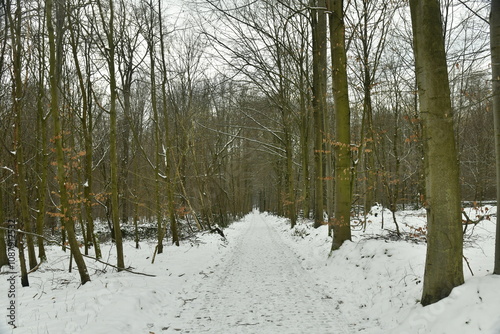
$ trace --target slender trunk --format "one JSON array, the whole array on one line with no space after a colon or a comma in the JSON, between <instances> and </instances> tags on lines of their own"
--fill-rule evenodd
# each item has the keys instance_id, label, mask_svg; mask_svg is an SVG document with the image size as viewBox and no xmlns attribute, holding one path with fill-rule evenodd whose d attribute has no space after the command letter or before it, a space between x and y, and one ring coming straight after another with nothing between
<instances>
[{"instance_id":1,"label":"slender trunk","mask_svg":"<svg viewBox=\"0 0 500 334\"><path fill-rule=\"evenodd\" d=\"M114 0L109 0L109 10L105 12L100 2L97 3L100 15L107 41L107 46L105 53L107 59L109 75L110 103L109 113L110 123L109 125L110 129L109 135L110 147L110 166L111 200L111 219L113 228L113 232L117 253L117 266L119 271L125 268L124 259L122 235L120 224L119 209L118 165L117 146L117 87L115 61L115 51L114 20L115 16L114 9Z\"/></svg>"},{"instance_id":2,"label":"slender trunk","mask_svg":"<svg viewBox=\"0 0 500 334\"><path fill-rule=\"evenodd\" d=\"M151 86L151 103L153 114L154 131L155 153L155 185L154 189L155 195L155 209L157 224L157 253L159 254L163 253L163 241L166 229L164 224L161 210L160 187L161 182L160 169L162 158L161 146L162 146L159 120L156 83L155 52L153 31L153 27L151 25L148 38L148 46L150 58L150 62L151 70L150 74ZM151 23L152 25L153 19L151 16ZM153 8L151 8L151 12L153 12Z\"/></svg>"},{"instance_id":3,"label":"slender trunk","mask_svg":"<svg viewBox=\"0 0 500 334\"><path fill-rule=\"evenodd\" d=\"M491 53L492 75L493 105L495 132L496 167L497 187L497 208L499 207L500 199L500 0L492 0L490 18L490 41ZM495 255L494 266L494 274L500 275L500 222L497 214L496 235Z\"/></svg>"},{"instance_id":4,"label":"slender trunk","mask_svg":"<svg viewBox=\"0 0 500 334\"><path fill-rule=\"evenodd\" d=\"M6 49L8 41L9 28L8 24L9 20L4 20L4 30L0 59L0 74L4 73L4 68L6 60L5 54L7 54ZM5 231L0 229L0 268L4 265L8 265L9 263L7 252L7 245L5 239ZM0 187L0 227L8 227L5 223L5 217L3 197L3 189L4 188ZM7 11L3 5L2 10L6 13Z\"/></svg>"},{"instance_id":5,"label":"slender trunk","mask_svg":"<svg viewBox=\"0 0 500 334\"><path fill-rule=\"evenodd\" d=\"M101 258L99 242L94 230L94 222L92 212L92 170L93 150L92 127L93 129L91 107L91 99L88 93L92 87L89 79L85 80L83 74L80 61L78 54L78 42L74 29L69 29L72 53L79 86L82 97L82 111L81 124L84 142L85 151L84 164L84 180L83 189L85 214L87 229L87 241L93 244L95 251L95 255L97 259ZM71 12L67 18L71 27L73 25ZM88 59L86 59L86 70L87 76L90 70ZM86 50L89 46L85 44Z\"/></svg>"},{"instance_id":6,"label":"slender trunk","mask_svg":"<svg viewBox=\"0 0 500 334\"><path fill-rule=\"evenodd\" d=\"M44 231L46 211L46 197L48 189L48 163L49 165L47 150L47 118L43 100L46 97L45 92L45 79L44 66L39 66L39 81L38 79L39 88L37 98L37 147L37 169L40 180L37 188L38 192L37 204L36 225L37 233L40 237L37 238L38 250L38 255L41 262L47 261L44 244L44 239L40 236L43 235ZM45 43L41 42L39 53L40 59L43 59L45 52ZM43 28L44 23L41 16L39 24L40 23Z\"/></svg>"},{"instance_id":7,"label":"slender trunk","mask_svg":"<svg viewBox=\"0 0 500 334\"><path fill-rule=\"evenodd\" d=\"M13 18L10 12L10 6L8 6L8 16L11 33L12 43L12 57L13 65L12 69L13 77L12 102L13 113L15 118L13 140L13 150L15 157L15 168L16 184L15 191L19 217L19 228L26 230L28 232L32 231L27 190L24 155L22 117L23 111L24 89L23 91L24 84L22 80L22 45L21 41L22 35L21 25L22 15L22 10L21 1L17 0L16 5L16 11ZM29 235L26 239L30 269L36 267L37 263L36 253L34 247L33 237Z\"/></svg>"},{"instance_id":8,"label":"slender trunk","mask_svg":"<svg viewBox=\"0 0 500 334\"><path fill-rule=\"evenodd\" d=\"M291 228L295 227L297 220L296 204L295 191L295 175L293 167L293 158L292 141L289 134L288 129L285 133L285 140L286 148L287 164L286 168L287 180L287 189L288 197L287 201L288 206L287 209L288 213L288 217L291 223Z\"/></svg>"},{"instance_id":9,"label":"slender trunk","mask_svg":"<svg viewBox=\"0 0 500 334\"><path fill-rule=\"evenodd\" d=\"M448 296L453 288L464 283L462 259L463 255L463 241L461 212L459 174L451 103L439 0L410 0L416 69L423 135L426 190L425 204L427 211L427 251L423 286L422 305L428 305Z\"/></svg>"},{"instance_id":10,"label":"slender trunk","mask_svg":"<svg viewBox=\"0 0 500 334\"><path fill-rule=\"evenodd\" d=\"M22 287L28 287L29 285L28 270L27 272L26 261L24 251L24 234L22 233L17 233L16 238L17 236L17 243L19 255L21 276L21 283Z\"/></svg>"},{"instance_id":11,"label":"slender trunk","mask_svg":"<svg viewBox=\"0 0 500 334\"><path fill-rule=\"evenodd\" d=\"M1 229L0 230L0 268L5 265L9 265L9 261L7 253L7 246L5 236L5 230ZM10 227L9 226L5 224L5 215L4 211L3 194L3 190L0 186L0 227L6 228Z\"/></svg>"},{"instance_id":12,"label":"slender trunk","mask_svg":"<svg viewBox=\"0 0 500 334\"><path fill-rule=\"evenodd\" d=\"M175 178L172 174L172 167L175 162L170 136L170 124L167 103L167 69L165 55L165 47L162 18L161 1L158 1L159 16L160 38L161 66L161 72L162 78L161 82L163 115L164 119L165 143L165 152L166 156L165 161L165 170L167 193L168 212L170 220L170 225L172 236L172 243L179 247L179 240L180 242L177 220L175 214L175 201L174 196Z\"/></svg>"},{"instance_id":13,"label":"slender trunk","mask_svg":"<svg viewBox=\"0 0 500 334\"><path fill-rule=\"evenodd\" d=\"M347 73L347 63L345 45L345 28L344 23L343 0L330 0L329 4L331 12L330 17L330 38L332 58L332 86L334 99L335 119L335 156L336 160L335 167L335 217L333 223L333 232L334 236L332 246L332 250L336 250L346 241L351 239L350 217L351 209L351 160L350 151L350 112L348 92Z\"/></svg>"},{"instance_id":14,"label":"slender trunk","mask_svg":"<svg viewBox=\"0 0 500 334\"><path fill-rule=\"evenodd\" d=\"M46 11L49 46L49 53L50 57L49 62L50 92L51 101L50 106L54 124L54 140L56 151L57 177L59 182L61 206L61 219L64 226L71 249L71 254L75 260L79 271L81 281L82 285L91 280L87 270L83 257L80 251L74 228L74 219L67 191L66 174L63 141L63 134L59 114L58 91L59 67L58 65L61 60L62 54L61 50L56 50L56 38L52 16L53 0L46 0ZM62 42L62 31L63 5L59 0L56 5L57 21L57 46Z\"/></svg>"},{"instance_id":15,"label":"slender trunk","mask_svg":"<svg viewBox=\"0 0 500 334\"><path fill-rule=\"evenodd\" d=\"M363 147L361 153L363 161L362 167L365 173L364 182L364 211L366 215L369 212L374 203L375 183L375 163L374 154L375 147L373 123L373 113L371 93L371 87L372 85L368 65L366 65L365 72L366 70L364 87L365 93L363 107L363 118L365 129Z\"/></svg>"},{"instance_id":16,"label":"slender trunk","mask_svg":"<svg viewBox=\"0 0 500 334\"><path fill-rule=\"evenodd\" d=\"M303 201L302 208L304 218L308 219L310 216L310 186L309 161L309 152L310 147L309 142L309 116L308 108L306 105L306 99L305 94L303 90L306 87L303 83L303 79L301 79L300 107L301 113L300 136L301 153L302 171L302 196L301 200Z\"/></svg>"},{"instance_id":17,"label":"slender trunk","mask_svg":"<svg viewBox=\"0 0 500 334\"><path fill-rule=\"evenodd\" d=\"M314 139L315 194L314 211L314 227L317 228L323 224L324 204L323 184L324 180L323 161L324 115L326 107L326 88L327 52L327 42L326 13L325 15L326 4L325 0L318 0L315 6L318 9L313 9L312 14L313 55L313 101Z\"/></svg>"}]
</instances>

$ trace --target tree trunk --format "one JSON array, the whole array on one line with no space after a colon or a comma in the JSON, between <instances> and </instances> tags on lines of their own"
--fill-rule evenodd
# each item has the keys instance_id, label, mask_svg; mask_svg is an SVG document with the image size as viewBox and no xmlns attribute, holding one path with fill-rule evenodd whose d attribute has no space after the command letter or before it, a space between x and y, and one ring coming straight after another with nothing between
<instances>
[{"instance_id":1,"label":"tree trunk","mask_svg":"<svg viewBox=\"0 0 500 334\"><path fill-rule=\"evenodd\" d=\"M154 180L155 211L157 223L157 253L159 254L163 253L163 240L165 236L166 224L163 224L163 218L161 206L161 186L162 180L160 174L160 167L163 159L162 154L162 143L157 97L156 71L155 38L155 34L153 25L155 20L155 12L152 3L149 3L150 8L149 9L150 12L148 26L149 24L147 39L150 64L150 74L151 106L153 114L154 140L155 147Z\"/></svg>"},{"instance_id":2,"label":"tree trunk","mask_svg":"<svg viewBox=\"0 0 500 334\"><path fill-rule=\"evenodd\" d=\"M315 189L314 212L314 227L317 228L323 224L324 204L324 185L323 158L324 148L323 150L324 128L324 115L326 107L326 82L327 60L327 39L326 16L325 12L326 6L325 0L318 0L312 12L313 58L313 88L312 86L313 97L312 106L313 104L314 138L314 142L313 146L314 152L314 164L315 174L314 185Z\"/></svg>"},{"instance_id":3,"label":"tree trunk","mask_svg":"<svg viewBox=\"0 0 500 334\"><path fill-rule=\"evenodd\" d=\"M118 172L117 139L117 110L116 106L117 100L117 86L116 79L115 56L114 17L114 0L109 0L109 11L105 12L100 2L98 2L100 16L106 36L107 42L107 47L104 51L106 55L108 66L110 83L110 106L109 110L110 124L110 132L109 136L110 146L110 158L111 208L111 218L113 226L113 231L117 254L117 266L119 271L125 268L124 260L122 235L120 226L119 207Z\"/></svg>"},{"instance_id":4,"label":"tree trunk","mask_svg":"<svg viewBox=\"0 0 500 334\"><path fill-rule=\"evenodd\" d=\"M9 265L9 261L7 253L7 245L5 239L6 233L5 235L5 230L1 229L0 230L0 268L5 265ZM4 202L3 204L3 190L4 189L0 188L0 227L5 228L9 227L5 224Z\"/></svg>"},{"instance_id":5,"label":"tree trunk","mask_svg":"<svg viewBox=\"0 0 500 334\"><path fill-rule=\"evenodd\" d=\"M179 247L180 240L177 221L175 213L175 197L174 199L175 178L172 174L172 167L175 162L171 141L170 126L167 103L167 65L165 57L165 47L162 16L161 1L158 0L159 23L161 60L161 72L162 78L161 82L163 115L164 119L165 143L166 164L165 169L168 212L170 219L170 225L172 236L172 243Z\"/></svg>"},{"instance_id":6,"label":"tree trunk","mask_svg":"<svg viewBox=\"0 0 500 334\"><path fill-rule=\"evenodd\" d=\"M13 140L13 149L15 157L15 167L16 185L15 189L16 197L16 205L18 206L19 222L19 228L31 232L32 230L28 199L24 156L22 115L23 111L24 91L24 84L22 80L22 45L21 41L22 35L21 25L22 15L22 10L21 1L16 1L16 11L13 18L10 12L10 6L7 6L12 43L12 52L13 62L12 71L13 75L12 104L13 113L15 118ZM36 255L34 247L33 236L29 235L26 238L28 252L29 264L30 269L36 267L37 263Z\"/></svg>"},{"instance_id":7,"label":"tree trunk","mask_svg":"<svg viewBox=\"0 0 500 334\"><path fill-rule=\"evenodd\" d=\"M309 220L310 214L310 189L309 158L310 154L309 133L309 120L310 114L308 106L306 103L307 97L305 91L304 76L301 72L301 77L300 84L301 88L300 97L300 109L301 113L300 132L301 161L302 169L302 196L301 200L303 201L302 205L303 217Z\"/></svg>"},{"instance_id":8,"label":"tree trunk","mask_svg":"<svg viewBox=\"0 0 500 334\"><path fill-rule=\"evenodd\" d=\"M492 75L493 108L495 131L496 170L497 184L497 208L499 207L500 199L500 0L492 0L490 18L490 43L491 53ZM500 221L497 214L496 235L495 255L494 266L494 274L500 275Z\"/></svg>"},{"instance_id":9,"label":"tree trunk","mask_svg":"<svg viewBox=\"0 0 500 334\"><path fill-rule=\"evenodd\" d=\"M50 57L49 62L50 92L51 101L50 106L54 124L54 140L56 151L57 175L60 190L61 208L61 220L64 226L71 249L71 253L79 270L82 285L91 280L90 279L83 257L80 251L74 228L74 219L67 191L67 187L63 141L63 135L59 113L58 93L59 73L59 66L62 56L61 50L56 50L56 39L52 16L53 4L52 0L46 0L46 7L47 26L49 41L49 53ZM57 28L57 44L62 42L62 23L64 15L63 12L63 4L59 1L56 6L57 19L58 23Z\"/></svg>"},{"instance_id":10,"label":"tree trunk","mask_svg":"<svg viewBox=\"0 0 500 334\"><path fill-rule=\"evenodd\" d=\"M43 235L44 231L46 212L46 197L48 189L48 166L49 164L47 150L47 145L48 141L47 134L47 126L48 116L45 115L46 109L44 106L44 99L46 98L45 87L45 67L40 63L38 70L39 79L38 79L37 112L37 151L36 155L37 165L37 173L40 179L39 183L37 187L38 192L37 205L36 224L37 234L40 235L37 240L38 248L38 255L41 262L46 261L46 254L44 246L44 241L41 235ZM38 51L40 59L44 58L46 49L45 48L46 44L42 41ZM41 16L39 20L43 21L43 16Z\"/></svg>"},{"instance_id":11,"label":"tree trunk","mask_svg":"<svg viewBox=\"0 0 500 334\"><path fill-rule=\"evenodd\" d=\"M345 45L345 32L343 6L343 0L330 0L330 38L332 58L332 86L334 99L335 119L335 156L336 160L335 167L335 217L333 221L333 235L332 251L340 248L344 241L351 240L350 216L351 206L351 191L350 140L350 111L348 94L347 71L347 63Z\"/></svg>"},{"instance_id":12,"label":"tree trunk","mask_svg":"<svg viewBox=\"0 0 500 334\"><path fill-rule=\"evenodd\" d=\"M26 261L24 251L24 234L22 233L16 233L17 243L19 255L21 276L21 286L24 287L28 287L29 285L28 271L26 265ZM15 227L18 228L18 226Z\"/></svg>"},{"instance_id":13,"label":"tree trunk","mask_svg":"<svg viewBox=\"0 0 500 334\"><path fill-rule=\"evenodd\" d=\"M84 182L83 189L85 216L87 228L87 237L86 239L88 243L92 242L95 250L95 255L97 259L101 258L99 242L94 230L94 222L92 212L92 186L93 182L92 171L93 147L92 130L93 126L91 108L91 99L88 93L90 90L90 79L85 80L82 70L80 59L78 55L78 44L77 37L75 33L75 29L69 29L72 53L79 86L82 97L82 111L81 124L83 136L85 152L84 163ZM72 12L68 17L69 24L73 27L72 16ZM87 58L86 65L86 72L89 76L89 63ZM85 44L86 52L88 46Z\"/></svg>"},{"instance_id":14,"label":"tree trunk","mask_svg":"<svg viewBox=\"0 0 500 334\"><path fill-rule=\"evenodd\" d=\"M427 211L427 250L422 299L422 305L428 305L448 296L453 288L464 283L462 259L463 250L459 174L459 167L457 159L449 85L439 0L410 0L416 70L423 132L426 193L425 204Z\"/></svg>"}]
</instances>

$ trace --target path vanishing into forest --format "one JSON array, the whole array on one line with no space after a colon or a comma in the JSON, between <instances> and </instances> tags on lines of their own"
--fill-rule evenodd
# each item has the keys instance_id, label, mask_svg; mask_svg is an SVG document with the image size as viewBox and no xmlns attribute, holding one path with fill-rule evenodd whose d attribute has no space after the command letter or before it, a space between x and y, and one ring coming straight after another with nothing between
<instances>
[{"instance_id":1,"label":"path vanishing into forest","mask_svg":"<svg viewBox=\"0 0 500 334\"><path fill-rule=\"evenodd\" d=\"M296 256L282 240L280 234L271 226L264 215L253 213L247 223L248 228L235 239L230 241L233 248L232 252L216 266L206 273L203 282L195 290L193 295L186 297L182 308L175 320L168 328L167 332L188 333L340 333L348 333L347 326L337 314L335 298L324 293L322 287L314 282L306 270L302 268Z\"/></svg>"}]
</instances>

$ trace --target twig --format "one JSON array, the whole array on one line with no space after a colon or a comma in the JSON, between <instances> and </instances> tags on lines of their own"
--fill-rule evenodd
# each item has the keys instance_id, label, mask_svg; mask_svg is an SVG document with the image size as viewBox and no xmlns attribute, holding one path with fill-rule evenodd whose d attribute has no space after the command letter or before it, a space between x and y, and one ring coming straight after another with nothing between
<instances>
[{"instance_id":1,"label":"twig","mask_svg":"<svg viewBox=\"0 0 500 334\"><path fill-rule=\"evenodd\" d=\"M467 258L463 255L463 258L467 264L468 267L470 271L472 276L474 276L474 274L470 266L470 264Z\"/></svg>"},{"instance_id":2,"label":"twig","mask_svg":"<svg viewBox=\"0 0 500 334\"><path fill-rule=\"evenodd\" d=\"M156 245L155 248L154 253L152 257L152 262L150 263L154 264L155 258L157 253L158 247L158 245Z\"/></svg>"},{"instance_id":3,"label":"twig","mask_svg":"<svg viewBox=\"0 0 500 334\"><path fill-rule=\"evenodd\" d=\"M99 259L82 253L81 255L86 258L88 258L109 266L110 266L118 270L123 270L133 274L146 276L151 277L156 277L156 275L139 272L133 271L127 268L123 268L119 267L107 262L103 261ZM46 241L51 244L54 244L62 247L62 244L54 240L49 239L42 235L40 235L36 233L23 231L19 229L16 229L16 233L20 233L33 236L40 237ZM12 229L1 227L0 227L0 229L8 231ZM67 248L71 250L70 246L66 246ZM33 268L36 269L37 267Z\"/></svg>"},{"instance_id":4,"label":"twig","mask_svg":"<svg viewBox=\"0 0 500 334\"><path fill-rule=\"evenodd\" d=\"M463 224L464 226L463 234L465 234L467 230L467 226L471 224L472 225L476 226L478 223L487 218L487 216L485 215L480 216L479 219L475 220L470 219L466 212L463 209L462 214L465 216L466 220Z\"/></svg>"}]
</instances>

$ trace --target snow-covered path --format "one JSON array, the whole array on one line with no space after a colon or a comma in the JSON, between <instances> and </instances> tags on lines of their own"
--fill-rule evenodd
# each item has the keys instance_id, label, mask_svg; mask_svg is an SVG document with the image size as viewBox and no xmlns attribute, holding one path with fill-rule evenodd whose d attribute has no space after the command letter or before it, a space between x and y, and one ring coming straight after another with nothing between
<instances>
[{"instance_id":1,"label":"snow-covered path","mask_svg":"<svg viewBox=\"0 0 500 334\"><path fill-rule=\"evenodd\" d=\"M185 302L175 322L170 325L168 331L186 333L201 333L205 332L222 333L347 333L346 327L336 314L334 299L322 291L322 287L316 284L301 266L294 254L282 241L280 235L266 222L266 216L255 213L247 221L248 228L234 241L232 253L211 271L196 289L191 296L186 296Z\"/></svg>"}]
</instances>

